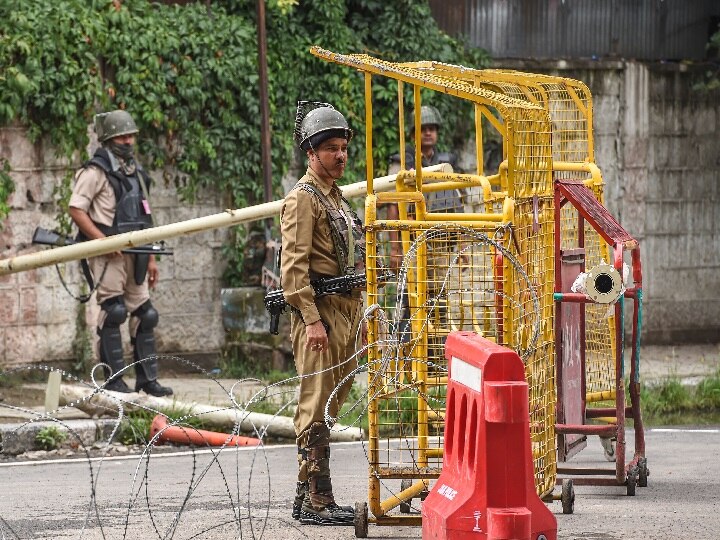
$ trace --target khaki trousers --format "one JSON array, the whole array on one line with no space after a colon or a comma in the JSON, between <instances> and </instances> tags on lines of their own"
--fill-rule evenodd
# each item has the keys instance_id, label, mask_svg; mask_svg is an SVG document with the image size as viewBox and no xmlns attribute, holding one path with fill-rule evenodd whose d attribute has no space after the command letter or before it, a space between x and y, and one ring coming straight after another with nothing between
<instances>
[{"instance_id":1,"label":"khaki trousers","mask_svg":"<svg viewBox=\"0 0 720 540\"><path fill-rule=\"evenodd\" d=\"M357 349L355 344L362 313L362 298L345 295L330 295L316 299L316 304L321 318L330 327L328 348L323 352L313 351L307 348L305 326L300 316L293 312L291 320L291 336L296 368L301 378L299 399L294 418L298 447L303 448L307 446L308 430L313 423L325 423L325 407L333 391L357 366L357 358L347 360L354 355ZM353 380L349 379L334 395L327 412L332 416L336 417L350 390Z\"/></svg>"},{"instance_id":2,"label":"khaki trousers","mask_svg":"<svg viewBox=\"0 0 720 540\"><path fill-rule=\"evenodd\" d=\"M134 278L135 258L133 254L122 254L122 257L114 257L102 256L91 258L88 261L94 280L97 286L95 293L97 303L101 304L107 299L119 296L123 296L126 309L129 314L133 312L150 298L147 277L141 285L137 285ZM136 317L130 317L129 329L131 338L135 336L140 320ZM102 329L107 312L101 309L98 316L97 328ZM96 338L96 345L100 339Z\"/></svg>"}]
</instances>

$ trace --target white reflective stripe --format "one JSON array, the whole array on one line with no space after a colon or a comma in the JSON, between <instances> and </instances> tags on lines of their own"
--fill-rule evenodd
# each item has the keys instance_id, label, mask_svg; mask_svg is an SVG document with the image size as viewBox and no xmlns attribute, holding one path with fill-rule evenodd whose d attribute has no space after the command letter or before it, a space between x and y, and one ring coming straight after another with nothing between
<instances>
[{"instance_id":1,"label":"white reflective stripe","mask_svg":"<svg viewBox=\"0 0 720 540\"><path fill-rule=\"evenodd\" d=\"M695 429L687 428L689 429L677 428L652 428L648 431L652 432L671 433L705 433L716 434L720 433L720 429Z\"/></svg>"},{"instance_id":2,"label":"white reflective stripe","mask_svg":"<svg viewBox=\"0 0 720 540\"><path fill-rule=\"evenodd\" d=\"M451 379L478 392L481 392L482 384L482 371L481 369L453 356L451 360Z\"/></svg>"}]
</instances>

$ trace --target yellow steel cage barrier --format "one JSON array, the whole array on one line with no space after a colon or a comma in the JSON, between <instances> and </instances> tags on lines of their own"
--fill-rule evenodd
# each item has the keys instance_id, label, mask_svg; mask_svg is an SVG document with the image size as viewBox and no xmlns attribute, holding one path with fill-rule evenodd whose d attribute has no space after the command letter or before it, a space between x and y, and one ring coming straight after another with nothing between
<instances>
[{"instance_id":1,"label":"yellow steel cage barrier","mask_svg":"<svg viewBox=\"0 0 720 540\"><path fill-rule=\"evenodd\" d=\"M368 304L375 308L369 327L368 377L369 385L369 504L375 524L418 524L420 515L409 513L408 501L423 494L441 471L447 365L444 356L444 339L451 330L472 330L517 351L524 362L529 387L531 436L536 492L545 497L552 493L556 480L554 302L554 178L583 179L602 203L602 179L594 161L591 95L585 84L569 79L501 70L479 70L434 62L392 63L365 55L335 53L314 46L310 52L323 59L357 69L365 75L367 194L366 200ZM414 185L405 184L405 136L400 136L400 171L395 192L375 193L373 189L372 76L397 80L400 134L405 132L405 84L413 90L416 163L420 163L420 124L421 88L446 93L474 104L477 174L427 173L418 168ZM598 311L603 306L588 306L588 399L612 392L615 346L608 330L615 324ZM497 170L486 176L483 158L483 118L502 138L502 161ZM426 200L430 193L448 193L463 190L463 212L433 212ZM608 257L607 246L592 229L584 229L588 266ZM402 251L405 260L395 282L378 284L378 271L390 265L393 251ZM563 209L562 232L565 238L578 235L575 211ZM381 219L378 209L387 204L398 204L399 220Z\"/></svg>"}]
</instances>

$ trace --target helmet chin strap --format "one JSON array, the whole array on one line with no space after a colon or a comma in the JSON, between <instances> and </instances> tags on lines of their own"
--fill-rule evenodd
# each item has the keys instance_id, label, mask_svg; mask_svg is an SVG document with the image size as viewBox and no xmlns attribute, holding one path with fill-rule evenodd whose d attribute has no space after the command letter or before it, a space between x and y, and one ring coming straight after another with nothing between
<instances>
[{"instance_id":1,"label":"helmet chin strap","mask_svg":"<svg viewBox=\"0 0 720 540\"><path fill-rule=\"evenodd\" d=\"M333 180L338 180L342 177L342 173L340 176L336 177L329 172L320 158L319 154L317 152L313 146L311 141L307 141L310 143L310 148L313 154L316 156L317 160L322 168L329 177L335 179Z\"/></svg>"}]
</instances>

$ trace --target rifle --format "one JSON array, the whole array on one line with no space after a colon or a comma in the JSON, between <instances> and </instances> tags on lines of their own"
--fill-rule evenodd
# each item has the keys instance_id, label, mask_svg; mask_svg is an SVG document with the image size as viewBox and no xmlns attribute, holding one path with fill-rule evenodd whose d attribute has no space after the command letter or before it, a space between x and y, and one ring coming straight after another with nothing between
<instances>
[{"instance_id":1,"label":"rifle","mask_svg":"<svg viewBox=\"0 0 720 540\"><path fill-rule=\"evenodd\" d=\"M41 227L37 227L34 232L32 240L32 244L49 245L59 247L76 244L78 240L72 238L61 234L54 231L50 231ZM131 248L123 249L121 253L136 254L174 255L172 248L165 248L163 241L159 244L150 244Z\"/></svg>"},{"instance_id":2,"label":"rifle","mask_svg":"<svg viewBox=\"0 0 720 540\"><path fill-rule=\"evenodd\" d=\"M343 276L323 278L311 280L311 285L315 293L315 297L320 297L333 294L345 294L349 293L354 289L366 288L366 277L364 273L362 274L352 274ZM284 296L282 287L267 292L264 300L266 308L270 315L270 333L276 335L279 333L279 320L280 314L284 312L288 306ZM385 282L390 280L395 277L394 273L387 271L378 276L378 282Z\"/></svg>"}]
</instances>

